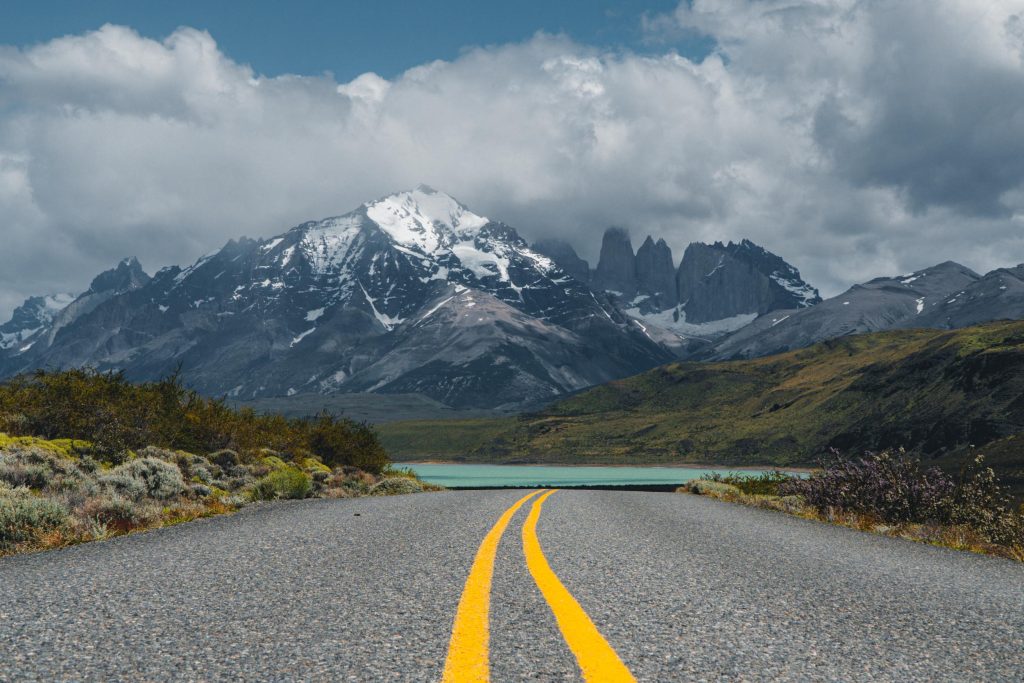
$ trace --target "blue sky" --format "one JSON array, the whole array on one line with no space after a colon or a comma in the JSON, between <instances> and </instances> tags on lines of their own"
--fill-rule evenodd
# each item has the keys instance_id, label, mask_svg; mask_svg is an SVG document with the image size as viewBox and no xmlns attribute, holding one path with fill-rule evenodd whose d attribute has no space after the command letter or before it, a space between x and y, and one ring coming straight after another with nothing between
<instances>
[{"instance_id":1,"label":"blue sky","mask_svg":"<svg viewBox=\"0 0 1024 683\"><path fill-rule=\"evenodd\" d=\"M123 0L92 0L6 1L0 29L0 44L25 47L64 35L80 34L110 22L130 26L146 37L161 39L182 25L210 31L223 52L261 74L272 76L288 73L308 75L331 72L342 82L370 70L390 79L408 68L436 59L453 60L464 47L524 41L537 32L564 33L580 43L611 49L627 49L639 52L665 49L665 44L653 45L644 39L641 18L671 12L679 0L521 0L515 3L472 0L447 0L443 2L412 2L408 0L373 0L333 2L318 0L228 2L224 0L133 1ZM684 56L699 58L708 52L710 40L693 37L672 45Z\"/></svg>"}]
</instances>

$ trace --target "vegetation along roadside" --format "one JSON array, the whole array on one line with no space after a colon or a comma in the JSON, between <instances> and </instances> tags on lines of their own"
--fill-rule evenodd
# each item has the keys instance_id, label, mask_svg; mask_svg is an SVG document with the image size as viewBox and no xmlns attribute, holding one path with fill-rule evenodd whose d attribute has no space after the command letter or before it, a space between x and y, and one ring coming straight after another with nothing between
<instances>
[{"instance_id":1,"label":"vegetation along roadside","mask_svg":"<svg viewBox=\"0 0 1024 683\"><path fill-rule=\"evenodd\" d=\"M691 481L677 490L761 508L775 510L807 518L941 546L998 556L1024 562L1024 504L1015 510L1008 492L999 482L992 469L985 466L983 456L978 456L955 477L936 467L926 467L917 459L901 451L887 451L854 458L843 458L836 453L808 478L796 478L780 472L771 472L756 476L733 474Z\"/></svg>"},{"instance_id":2,"label":"vegetation along roadside","mask_svg":"<svg viewBox=\"0 0 1024 683\"><path fill-rule=\"evenodd\" d=\"M438 488L419 481L411 472L393 468L373 431L364 424L324 415L311 419L294 419L229 408L224 402L205 398L183 387L176 376L145 384L131 384L120 375L81 370L58 372L41 371L0 384L0 555L63 546L233 511L254 501L410 493Z\"/></svg>"}]
</instances>

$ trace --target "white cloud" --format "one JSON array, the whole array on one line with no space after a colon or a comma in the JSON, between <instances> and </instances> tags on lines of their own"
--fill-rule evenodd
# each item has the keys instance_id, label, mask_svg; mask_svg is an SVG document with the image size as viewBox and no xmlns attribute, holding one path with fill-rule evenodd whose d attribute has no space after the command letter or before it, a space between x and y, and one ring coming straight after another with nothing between
<instances>
[{"instance_id":1,"label":"white cloud","mask_svg":"<svg viewBox=\"0 0 1024 683\"><path fill-rule=\"evenodd\" d=\"M423 64L390 81L370 72L344 84L325 76L264 78L220 52L209 34L184 28L162 41L147 40L128 28L111 26L21 50L0 47L0 219L6 245L0 253L0 312L31 294L84 287L96 272L133 253L149 268L190 261L235 236L268 236L308 219L341 213L384 193L426 181L532 237L561 233L592 259L606 225L630 226L636 242L648 231L665 236L678 253L691 240L752 238L787 258L827 292L876 275L907 271L952 257L980 270L1024 260L1024 89L1024 27L1020 1L715 0L699 0L651 23L714 36L719 48L699 64L668 51L660 56L604 53L561 37L539 35L523 43L470 50L454 61Z\"/></svg>"}]
</instances>

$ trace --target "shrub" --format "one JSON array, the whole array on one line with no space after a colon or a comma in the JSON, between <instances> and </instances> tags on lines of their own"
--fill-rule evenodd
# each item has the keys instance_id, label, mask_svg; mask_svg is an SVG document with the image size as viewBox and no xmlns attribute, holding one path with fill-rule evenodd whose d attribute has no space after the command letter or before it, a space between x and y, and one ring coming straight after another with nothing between
<instances>
[{"instance_id":1,"label":"shrub","mask_svg":"<svg viewBox=\"0 0 1024 683\"><path fill-rule=\"evenodd\" d=\"M137 500L144 496L164 500L180 495L185 491L185 483L180 471L176 466L154 457L145 457L129 461L115 468L108 474L100 477L100 483L120 495Z\"/></svg>"},{"instance_id":2,"label":"shrub","mask_svg":"<svg viewBox=\"0 0 1024 683\"><path fill-rule=\"evenodd\" d=\"M226 471L240 463L238 452L228 449L222 449L209 454L207 458L209 461Z\"/></svg>"},{"instance_id":3,"label":"shrub","mask_svg":"<svg viewBox=\"0 0 1024 683\"><path fill-rule=\"evenodd\" d=\"M840 459L824 466L823 471L803 480L792 480L779 488L783 494L801 495L810 505L822 511L831 508L871 515L888 522L917 522L942 521L945 514L944 508L955 487L954 481L937 467L923 468L918 460L889 452L885 452L856 459Z\"/></svg>"},{"instance_id":4,"label":"shrub","mask_svg":"<svg viewBox=\"0 0 1024 683\"><path fill-rule=\"evenodd\" d=\"M113 495L92 497L85 502L80 511L82 516L94 522L96 525L123 532L141 526L150 521L157 515L155 510L128 498L115 494Z\"/></svg>"},{"instance_id":5,"label":"shrub","mask_svg":"<svg viewBox=\"0 0 1024 683\"><path fill-rule=\"evenodd\" d=\"M146 488L144 483L139 479L125 472L116 470L108 474L103 475L98 478L99 485L111 493L120 497L132 500L140 500L146 493Z\"/></svg>"},{"instance_id":6,"label":"shrub","mask_svg":"<svg viewBox=\"0 0 1024 683\"><path fill-rule=\"evenodd\" d=\"M295 499L307 498L312 490L312 480L307 474L296 468L288 467L275 470L257 481L253 487L252 492L254 500Z\"/></svg>"},{"instance_id":7,"label":"shrub","mask_svg":"<svg viewBox=\"0 0 1024 683\"><path fill-rule=\"evenodd\" d=\"M57 372L39 371L0 383L0 430L21 437L77 439L90 442L92 452L114 465L128 460L130 453L151 445L164 449L213 454L211 462L226 469L251 459L264 448L288 455L286 459L314 452L329 466L349 464L379 473L387 463L387 455L370 427L350 420L323 415L314 420L257 414L251 409L232 410L223 400L207 399L183 387L177 373L157 382L130 384L121 373L100 373L92 370L82 369ZM85 447L84 442L67 441L67 448Z\"/></svg>"},{"instance_id":8,"label":"shrub","mask_svg":"<svg viewBox=\"0 0 1024 683\"><path fill-rule=\"evenodd\" d=\"M9 550L12 546L32 540L40 534L60 528L68 522L69 512L65 507L54 500L34 496L26 488L16 489L6 488L0 495L0 550Z\"/></svg>"},{"instance_id":9,"label":"shrub","mask_svg":"<svg viewBox=\"0 0 1024 683\"><path fill-rule=\"evenodd\" d=\"M321 414L311 425L309 439L309 447L328 467L354 466L375 474L381 473L388 463L387 453L380 444L371 428L365 424L343 419L338 419L326 414Z\"/></svg>"},{"instance_id":10,"label":"shrub","mask_svg":"<svg viewBox=\"0 0 1024 683\"><path fill-rule=\"evenodd\" d=\"M59 488L67 487L67 479L82 480L84 476L80 469L70 459L39 445L32 445L14 445L0 452L0 480L5 481L14 486L23 486L35 489L42 489L50 487L51 483L56 483Z\"/></svg>"},{"instance_id":11,"label":"shrub","mask_svg":"<svg viewBox=\"0 0 1024 683\"><path fill-rule=\"evenodd\" d=\"M196 498L203 498L211 496L213 493L213 489L205 484L197 483L191 485L189 488L189 493Z\"/></svg>"},{"instance_id":12,"label":"shrub","mask_svg":"<svg viewBox=\"0 0 1024 683\"><path fill-rule=\"evenodd\" d=\"M370 490L371 495L398 495L422 492L423 488L422 484L416 480L403 477L388 477L375 484Z\"/></svg>"},{"instance_id":13,"label":"shrub","mask_svg":"<svg viewBox=\"0 0 1024 683\"><path fill-rule=\"evenodd\" d=\"M715 473L706 479L723 483L737 487L742 493L750 495L763 495L774 496L779 495L780 487L792 480L792 476L780 471L775 470L754 476L737 473L731 473L725 476Z\"/></svg>"},{"instance_id":14,"label":"shrub","mask_svg":"<svg viewBox=\"0 0 1024 683\"><path fill-rule=\"evenodd\" d=\"M964 526L979 534L989 542L1001 545L1024 545L1024 519L1013 511L1009 496L999 484L991 468L984 467L981 455L962 471L958 481L935 467L923 468L919 461L902 453L883 452L856 459L839 459L824 466L822 471L802 480L795 479L780 486L781 493L801 496L807 503L821 512L834 510L871 516L888 523L914 523Z\"/></svg>"},{"instance_id":15,"label":"shrub","mask_svg":"<svg viewBox=\"0 0 1024 683\"><path fill-rule=\"evenodd\" d=\"M741 490L737 487L731 484L727 484L719 481L698 479L688 482L684 488L690 492L700 495L716 494L721 495L737 495L741 494Z\"/></svg>"}]
</instances>

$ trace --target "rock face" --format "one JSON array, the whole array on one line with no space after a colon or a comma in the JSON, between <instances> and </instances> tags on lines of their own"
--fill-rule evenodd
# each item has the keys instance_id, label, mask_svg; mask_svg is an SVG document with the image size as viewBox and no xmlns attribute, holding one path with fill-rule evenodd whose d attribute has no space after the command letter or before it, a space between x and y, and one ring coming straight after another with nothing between
<instances>
[{"instance_id":1,"label":"rock face","mask_svg":"<svg viewBox=\"0 0 1024 683\"><path fill-rule=\"evenodd\" d=\"M821 301L816 290L803 282L798 271L782 259L747 240L737 244L716 242L712 245L693 243L686 249L676 277L679 300L687 322L699 324L750 314L760 315L773 310L812 306Z\"/></svg>"},{"instance_id":2,"label":"rock face","mask_svg":"<svg viewBox=\"0 0 1024 683\"><path fill-rule=\"evenodd\" d=\"M936 308L983 279L978 274L956 262L945 263L904 276L879 278L854 286L842 294L827 300L811 308L792 310L777 310L762 316L748 326L717 342L713 347L702 352L702 356L719 360L762 356L808 346L818 342L846 335L885 330L897 327L943 327L947 316ZM1006 317L999 310L988 310L986 321ZM973 324L984 320L971 319L964 324Z\"/></svg>"},{"instance_id":3,"label":"rock face","mask_svg":"<svg viewBox=\"0 0 1024 683\"><path fill-rule=\"evenodd\" d=\"M580 282L589 283L591 275L589 263L580 257L572 246L567 241L551 238L537 241L530 247L535 251L550 258L567 273Z\"/></svg>"},{"instance_id":4,"label":"rock face","mask_svg":"<svg viewBox=\"0 0 1024 683\"><path fill-rule=\"evenodd\" d=\"M781 258L746 240L739 243L690 243L677 270L674 264L671 250L664 240L647 237L634 256L628 235L623 229L613 228L605 232L600 261L592 279L592 287L610 294L625 314L642 322L646 334L683 355L693 353L692 344L702 344L742 327L768 311L813 306L821 300L816 290L801 279L799 272Z\"/></svg>"},{"instance_id":5,"label":"rock face","mask_svg":"<svg viewBox=\"0 0 1024 683\"><path fill-rule=\"evenodd\" d=\"M637 293L648 297L637 304L644 311L661 311L675 306L678 302L674 262L671 250L662 238L656 242L648 236L637 251L635 261L635 268L637 283Z\"/></svg>"},{"instance_id":6,"label":"rock face","mask_svg":"<svg viewBox=\"0 0 1024 683\"><path fill-rule=\"evenodd\" d=\"M613 227L605 231L603 238L599 261L593 276L593 282L595 289L614 292L624 300L631 300L637 291L637 278L635 257L628 232L624 229Z\"/></svg>"},{"instance_id":7,"label":"rock face","mask_svg":"<svg viewBox=\"0 0 1024 683\"><path fill-rule=\"evenodd\" d=\"M39 367L91 366L123 370L130 379L156 379L181 365L184 380L203 393L243 399L300 393L366 391L389 393L419 392L455 407L525 407L600 382L629 375L672 359L672 355L606 299L571 277L552 260L529 248L513 228L477 215L447 195L423 186L366 204L343 216L305 223L269 240L237 239L187 268L165 268L150 279L132 259L96 279L92 288L61 311L44 331L49 342L3 355L2 368L6 375Z\"/></svg>"}]
</instances>

